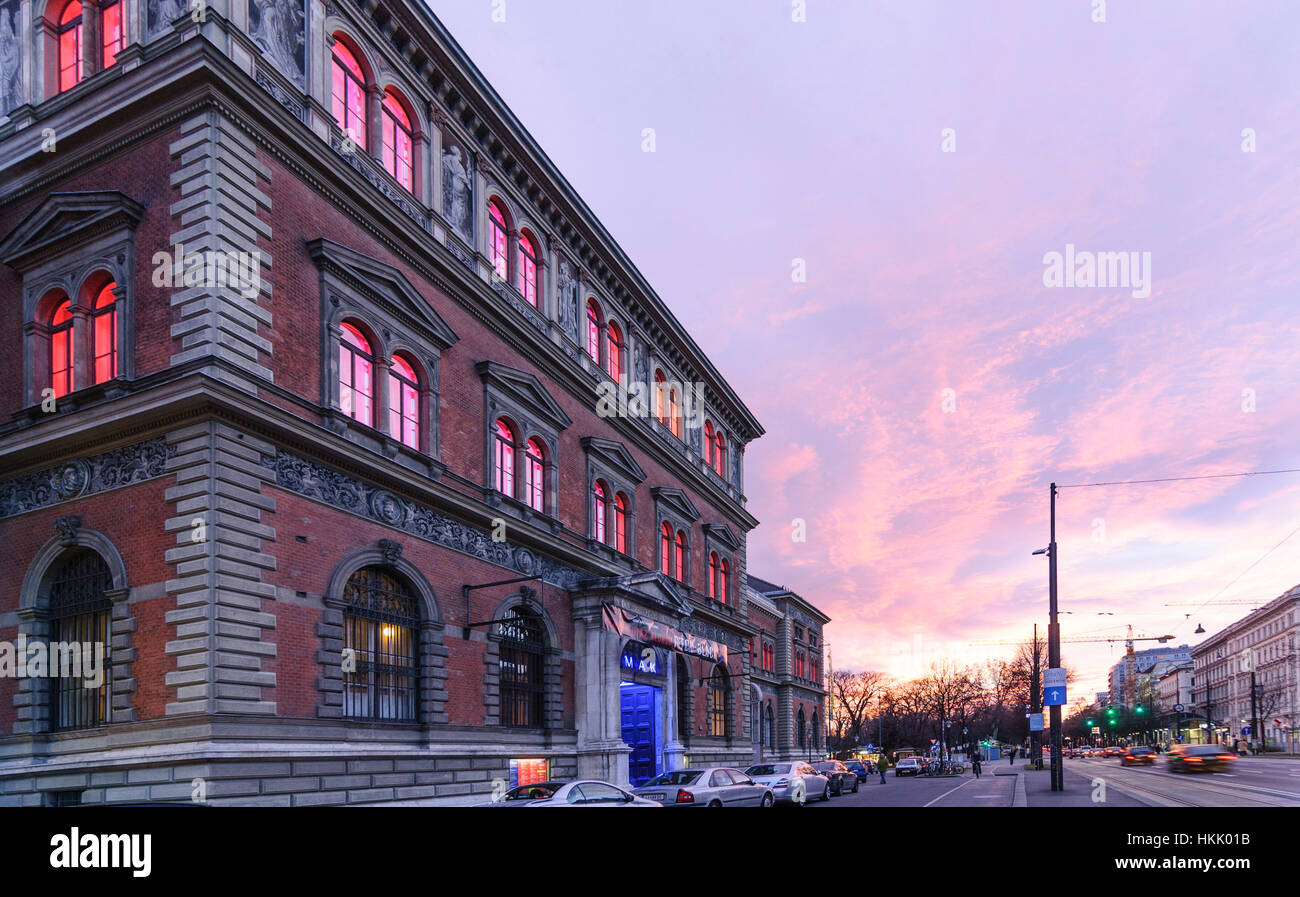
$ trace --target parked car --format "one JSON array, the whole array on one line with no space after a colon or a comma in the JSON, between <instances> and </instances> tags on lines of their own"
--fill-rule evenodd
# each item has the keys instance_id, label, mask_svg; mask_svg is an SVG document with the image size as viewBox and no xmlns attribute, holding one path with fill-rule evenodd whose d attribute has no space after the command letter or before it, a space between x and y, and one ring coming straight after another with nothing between
<instances>
[{"instance_id":1,"label":"parked car","mask_svg":"<svg viewBox=\"0 0 1300 897\"><path fill-rule=\"evenodd\" d=\"M806 762L779 762L753 765L744 772L758 783L770 786L776 801L802 806L808 801L814 799L829 800L831 795L830 780Z\"/></svg>"},{"instance_id":2,"label":"parked car","mask_svg":"<svg viewBox=\"0 0 1300 897\"><path fill-rule=\"evenodd\" d=\"M1168 766L1171 772L1218 771L1229 767L1236 757L1229 749L1218 745L1205 744L1181 745L1172 746L1168 754Z\"/></svg>"},{"instance_id":3,"label":"parked car","mask_svg":"<svg viewBox=\"0 0 1300 897\"><path fill-rule=\"evenodd\" d=\"M831 759L811 763L814 768L831 780L832 795L838 796L848 791L855 793L859 790L859 780L857 774L851 770L841 761Z\"/></svg>"},{"instance_id":4,"label":"parked car","mask_svg":"<svg viewBox=\"0 0 1300 897\"><path fill-rule=\"evenodd\" d=\"M582 806L633 807L660 807L659 803L636 796L615 785L597 780L580 780L567 783L548 782L518 787L506 792L501 798L485 806L563 807Z\"/></svg>"},{"instance_id":5,"label":"parked car","mask_svg":"<svg viewBox=\"0 0 1300 897\"><path fill-rule=\"evenodd\" d=\"M772 807L775 801L774 791L768 784L758 782L738 769L727 767L701 767L671 771L656 777L633 790L637 796L669 806L721 807L728 806L749 806Z\"/></svg>"},{"instance_id":6,"label":"parked car","mask_svg":"<svg viewBox=\"0 0 1300 897\"><path fill-rule=\"evenodd\" d=\"M854 759L844 761L844 765L857 776L859 783L867 781L873 771L869 765L863 761Z\"/></svg>"},{"instance_id":7,"label":"parked car","mask_svg":"<svg viewBox=\"0 0 1300 897\"><path fill-rule=\"evenodd\" d=\"M1121 763L1124 766L1137 765L1153 765L1156 757L1156 753L1152 748L1144 746L1134 746L1127 749L1121 757Z\"/></svg>"},{"instance_id":8,"label":"parked car","mask_svg":"<svg viewBox=\"0 0 1300 897\"><path fill-rule=\"evenodd\" d=\"M910 757L899 761L894 770L895 777L904 776L919 776L923 771L922 759L915 757Z\"/></svg>"}]
</instances>

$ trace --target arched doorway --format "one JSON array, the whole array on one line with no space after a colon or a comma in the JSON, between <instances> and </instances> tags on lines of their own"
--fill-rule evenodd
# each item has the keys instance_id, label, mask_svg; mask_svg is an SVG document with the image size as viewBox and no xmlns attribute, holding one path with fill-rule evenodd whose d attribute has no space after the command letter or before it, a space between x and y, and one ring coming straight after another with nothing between
<instances>
[{"instance_id":1,"label":"arched doorway","mask_svg":"<svg viewBox=\"0 0 1300 897\"><path fill-rule=\"evenodd\" d=\"M620 658L620 680L621 737L631 750L628 757L629 779L633 786L640 785L664 771L664 705L668 657L661 649L630 639L624 646Z\"/></svg>"}]
</instances>

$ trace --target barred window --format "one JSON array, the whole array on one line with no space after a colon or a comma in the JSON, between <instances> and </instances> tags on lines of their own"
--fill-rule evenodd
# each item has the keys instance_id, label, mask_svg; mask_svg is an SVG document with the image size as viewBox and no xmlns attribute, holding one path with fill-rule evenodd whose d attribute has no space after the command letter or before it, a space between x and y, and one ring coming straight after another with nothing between
<instances>
[{"instance_id":1,"label":"barred window","mask_svg":"<svg viewBox=\"0 0 1300 897\"><path fill-rule=\"evenodd\" d=\"M720 665L715 668L713 676L708 683L708 715L710 735L720 737L728 735L727 718L729 687L729 674L726 668Z\"/></svg>"},{"instance_id":2,"label":"barred window","mask_svg":"<svg viewBox=\"0 0 1300 897\"><path fill-rule=\"evenodd\" d=\"M796 723L797 733L797 743L800 748L806 747L806 717L802 705L798 711Z\"/></svg>"},{"instance_id":3,"label":"barred window","mask_svg":"<svg viewBox=\"0 0 1300 897\"><path fill-rule=\"evenodd\" d=\"M353 658L355 671L344 671L344 715L353 718L384 721L416 722L418 598L405 582L384 568L371 566L359 569L350 578L344 590L344 643L345 657Z\"/></svg>"},{"instance_id":4,"label":"barred window","mask_svg":"<svg viewBox=\"0 0 1300 897\"><path fill-rule=\"evenodd\" d=\"M50 654L51 692L49 721L51 730L69 730L93 728L108 722L110 669L109 660L111 601L106 594L112 587L112 576L105 561L95 552L83 549L68 554L53 571L49 597L50 643L77 643L82 661L81 669L62 670L54 652ZM97 645L101 647L103 660L102 675L97 683L87 682L85 662L87 648L93 653Z\"/></svg>"},{"instance_id":5,"label":"barred window","mask_svg":"<svg viewBox=\"0 0 1300 897\"><path fill-rule=\"evenodd\" d=\"M763 747L774 747L774 717L772 707L769 702L764 710L763 731Z\"/></svg>"},{"instance_id":6,"label":"barred window","mask_svg":"<svg viewBox=\"0 0 1300 897\"><path fill-rule=\"evenodd\" d=\"M501 637L499 654L500 725L511 727L542 727L542 708L544 689L543 671L545 638L541 620L536 614L525 608L516 608L499 624Z\"/></svg>"}]
</instances>

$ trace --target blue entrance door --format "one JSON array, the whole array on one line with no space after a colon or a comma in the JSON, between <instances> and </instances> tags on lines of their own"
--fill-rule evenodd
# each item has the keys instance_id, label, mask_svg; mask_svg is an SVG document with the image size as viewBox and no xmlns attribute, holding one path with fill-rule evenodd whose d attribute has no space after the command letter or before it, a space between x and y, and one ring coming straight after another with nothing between
<instances>
[{"instance_id":1,"label":"blue entrance door","mask_svg":"<svg viewBox=\"0 0 1300 897\"><path fill-rule=\"evenodd\" d=\"M632 785L637 786L661 773L659 758L662 750L659 722L661 715L661 690L655 687L627 682L621 682L621 709L622 739L632 748L629 758L629 774Z\"/></svg>"}]
</instances>

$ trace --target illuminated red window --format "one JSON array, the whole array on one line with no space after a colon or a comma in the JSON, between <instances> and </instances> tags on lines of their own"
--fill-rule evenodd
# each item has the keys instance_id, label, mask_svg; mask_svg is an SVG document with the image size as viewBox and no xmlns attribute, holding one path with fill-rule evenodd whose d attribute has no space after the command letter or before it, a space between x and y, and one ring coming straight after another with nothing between
<instances>
[{"instance_id":1,"label":"illuminated red window","mask_svg":"<svg viewBox=\"0 0 1300 897\"><path fill-rule=\"evenodd\" d=\"M404 444L416 450L420 449L419 412L419 383L414 367L402 357L395 355L390 362L388 395L389 411L389 434Z\"/></svg>"},{"instance_id":2,"label":"illuminated red window","mask_svg":"<svg viewBox=\"0 0 1300 897\"><path fill-rule=\"evenodd\" d=\"M587 337L587 352L593 360L599 361L599 350L601 330L599 308L594 299L589 299L587 306L588 332Z\"/></svg>"},{"instance_id":3,"label":"illuminated red window","mask_svg":"<svg viewBox=\"0 0 1300 897\"><path fill-rule=\"evenodd\" d=\"M356 57L337 37L333 47L332 74L332 110L334 119L340 128L349 135L358 148L366 149L366 95L364 74Z\"/></svg>"},{"instance_id":4,"label":"illuminated red window","mask_svg":"<svg viewBox=\"0 0 1300 897\"><path fill-rule=\"evenodd\" d=\"M661 560L660 571L666 575L672 575L671 561L673 536L671 526L666 522L661 525Z\"/></svg>"},{"instance_id":5,"label":"illuminated red window","mask_svg":"<svg viewBox=\"0 0 1300 897\"><path fill-rule=\"evenodd\" d=\"M674 436L681 437L682 425L681 409L676 389L669 389L669 427Z\"/></svg>"},{"instance_id":6,"label":"illuminated red window","mask_svg":"<svg viewBox=\"0 0 1300 897\"><path fill-rule=\"evenodd\" d=\"M656 369L655 376L655 417L662 423L667 424L667 420L665 403L666 379L662 371Z\"/></svg>"},{"instance_id":7,"label":"illuminated red window","mask_svg":"<svg viewBox=\"0 0 1300 897\"><path fill-rule=\"evenodd\" d=\"M721 477L726 478L726 443L722 431L718 430L715 435L716 447L714 454L714 471Z\"/></svg>"},{"instance_id":8,"label":"illuminated red window","mask_svg":"<svg viewBox=\"0 0 1300 897\"><path fill-rule=\"evenodd\" d=\"M718 556L716 552L710 552L709 557L708 597L713 598L717 598L718 564Z\"/></svg>"},{"instance_id":9,"label":"illuminated red window","mask_svg":"<svg viewBox=\"0 0 1300 897\"><path fill-rule=\"evenodd\" d=\"M764 642L762 646L762 655L761 664L763 669L769 671L774 671L774 646L770 643Z\"/></svg>"},{"instance_id":10,"label":"illuminated red window","mask_svg":"<svg viewBox=\"0 0 1300 897\"><path fill-rule=\"evenodd\" d=\"M386 170L408 191L413 191L413 177L412 128L409 116L394 91L390 88L384 95L381 111L383 135L383 163Z\"/></svg>"},{"instance_id":11,"label":"illuminated red window","mask_svg":"<svg viewBox=\"0 0 1300 897\"><path fill-rule=\"evenodd\" d=\"M497 490L509 496L514 496L514 458L515 442L513 430L504 419L497 419L494 438L494 485Z\"/></svg>"},{"instance_id":12,"label":"illuminated red window","mask_svg":"<svg viewBox=\"0 0 1300 897\"><path fill-rule=\"evenodd\" d=\"M123 26L122 13L124 4L118 0L113 0L110 4L101 7L101 24L103 51L103 68L107 68L115 64L116 56L125 46L125 34Z\"/></svg>"},{"instance_id":13,"label":"illuminated red window","mask_svg":"<svg viewBox=\"0 0 1300 897\"><path fill-rule=\"evenodd\" d=\"M65 299L56 308L50 321L51 327L50 345L51 349L51 383L56 399L74 390L74 322L70 307L70 300Z\"/></svg>"},{"instance_id":14,"label":"illuminated red window","mask_svg":"<svg viewBox=\"0 0 1300 897\"><path fill-rule=\"evenodd\" d=\"M593 487L593 520L595 539L599 542L604 543L606 539L606 490L602 481L596 480Z\"/></svg>"},{"instance_id":15,"label":"illuminated red window","mask_svg":"<svg viewBox=\"0 0 1300 897\"><path fill-rule=\"evenodd\" d=\"M489 250L491 263L498 276L504 280L508 275L508 230L504 211L499 202L495 199L489 202Z\"/></svg>"},{"instance_id":16,"label":"illuminated red window","mask_svg":"<svg viewBox=\"0 0 1300 897\"><path fill-rule=\"evenodd\" d=\"M624 345L621 330L615 322L611 321L608 326L608 346L607 371L614 380L619 380L623 365L623 357Z\"/></svg>"},{"instance_id":17,"label":"illuminated red window","mask_svg":"<svg viewBox=\"0 0 1300 897\"><path fill-rule=\"evenodd\" d=\"M65 91L74 86L82 79L82 4L76 0L72 0L63 9L56 29L58 44L59 92Z\"/></svg>"},{"instance_id":18,"label":"illuminated red window","mask_svg":"<svg viewBox=\"0 0 1300 897\"><path fill-rule=\"evenodd\" d=\"M615 549L622 553L626 553L627 549L626 535L628 502L624 494L620 492L615 496Z\"/></svg>"},{"instance_id":19,"label":"illuminated red window","mask_svg":"<svg viewBox=\"0 0 1300 897\"><path fill-rule=\"evenodd\" d=\"M685 576L686 538L684 532L679 530L676 539L675 564L675 575L677 580L684 582Z\"/></svg>"},{"instance_id":20,"label":"illuminated red window","mask_svg":"<svg viewBox=\"0 0 1300 897\"><path fill-rule=\"evenodd\" d=\"M726 558L721 558L719 564L719 582L717 599L723 603L728 603L728 582L729 566Z\"/></svg>"},{"instance_id":21,"label":"illuminated red window","mask_svg":"<svg viewBox=\"0 0 1300 897\"><path fill-rule=\"evenodd\" d=\"M519 246L518 290L531 305L537 307L540 294L540 285L538 261L540 253L534 240L526 233L521 233Z\"/></svg>"},{"instance_id":22,"label":"illuminated red window","mask_svg":"<svg viewBox=\"0 0 1300 897\"><path fill-rule=\"evenodd\" d=\"M710 468L714 468L714 451L715 447L714 436L714 429L711 421L706 420L704 445L706 462Z\"/></svg>"},{"instance_id":23,"label":"illuminated red window","mask_svg":"<svg viewBox=\"0 0 1300 897\"><path fill-rule=\"evenodd\" d=\"M115 283L110 282L101 289L96 298L92 312L93 353L94 365L94 383L100 383L115 378L118 372L117 361L117 318L116 298L114 294Z\"/></svg>"},{"instance_id":24,"label":"illuminated red window","mask_svg":"<svg viewBox=\"0 0 1300 897\"><path fill-rule=\"evenodd\" d=\"M526 491L528 504L535 510L544 512L545 489L544 484L544 450L539 440L533 438L528 441L525 454L526 466Z\"/></svg>"},{"instance_id":25,"label":"illuminated red window","mask_svg":"<svg viewBox=\"0 0 1300 897\"><path fill-rule=\"evenodd\" d=\"M354 325L344 322L341 327L339 366L340 407L343 412L354 419L368 425L373 425L373 357L369 342Z\"/></svg>"},{"instance_id":26,"label":"illuminated red window","mask_svg":"<svg viewBox=\"0 0 1300 897\"><path fill-rule=\"evenodd\" d=\"M804 652L800 651L796 653L795 664L795 676L799 678L804 678L805 672L805 657Z\"/></svg>"}]
</instances>

